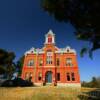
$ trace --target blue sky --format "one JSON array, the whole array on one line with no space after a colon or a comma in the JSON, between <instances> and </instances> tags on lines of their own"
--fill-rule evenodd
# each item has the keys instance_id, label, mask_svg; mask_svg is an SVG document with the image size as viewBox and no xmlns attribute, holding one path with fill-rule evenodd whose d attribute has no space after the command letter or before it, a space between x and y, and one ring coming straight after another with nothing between
<instances>
[{"instance_id":1,"label":"blue sky","mask_svg":"<svg viewBox=\"0 0 100 100\"><path fill-rule=\"evenodd\" d=\"M0 48L3 48L10 51L14 51L16 54L16 60L24 54L24 52L31 48L31 47L40 48L43 46L45 37L44 36L48 31L51 28L56 35L56 45L61 48L65 47L68 45L75 49L76 49L77 53L78 62L80 71L81 79L82 80L90 81L88 80L90 80L92 76L100 76L100 50L95 51L93 55L93 60L91 60L86 54L82 59L79 54L81 48L86 45L90 45L91 44L83 41L81 41L77 40L74 35L74 29L70 24L62 23L57 22L54 18L48 15L48 13L44 12L40 5L40 0L0 0Z\"/></svg>"}]
</instances>

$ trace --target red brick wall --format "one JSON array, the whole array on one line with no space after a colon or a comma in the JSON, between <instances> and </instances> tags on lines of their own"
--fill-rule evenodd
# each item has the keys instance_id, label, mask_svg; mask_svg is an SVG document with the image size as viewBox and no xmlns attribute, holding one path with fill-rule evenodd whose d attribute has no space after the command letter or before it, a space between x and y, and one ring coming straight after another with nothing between
<instances>
[{"instance_id":1,"label":"red brick wall","mask_svg":"<svg viewBox=\"0 0 100 100\"><path fill-rule=\"evenodd\" d=\"M43 54L37 54L39 55L34 54L30 54L26 55L25 60L24 58L24 63L22 72L22 76L21 76L24 80L25 78L25 74L28 73L28 74L31 73L32 75L32 80L33 82L42 83L45 78L45 75L47 71L51 71L52 73L52 81L56 81L55 79L57 71L58 72L60 73L60 81L57 81L59 83L80 83L80 78L78 66L77 61L76 54L72 53L56 54L55 55L55 51L58 49L53 45L49 44L46 44L43 50L44 50L45 53ZM52 50L53 54L52 59L53 63L50 65L46 64L46 54L48 50ZM67 73L71 73L74 72L75 76L75 81L69 80L71 81L67 81L66 74ZM73 66L74 67L66 66L66 58L72 58L72 62ZM32 59L34 60L34 66L30 67L27 66L29 60L33 60ZM40 58L43 59L43 66L39 66L39 60ZM60 60L60 65L58 66L56 66L56 59L59 58ZM41 72L42 74L42 78L39 82L38 77L40 75L37 75Z\"/></svg>"}]
</instances>

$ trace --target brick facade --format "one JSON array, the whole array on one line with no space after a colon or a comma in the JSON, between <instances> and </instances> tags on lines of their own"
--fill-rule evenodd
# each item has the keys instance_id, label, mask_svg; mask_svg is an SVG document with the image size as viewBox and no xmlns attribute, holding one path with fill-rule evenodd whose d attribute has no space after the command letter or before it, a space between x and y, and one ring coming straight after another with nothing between
<instances>
[{"instance_id":1,"label":"brick facade","mask_svg":"<svg viewBox=\"0 0 100 100\"><path fill-rule=\"evenodd\" d=\"M55 46L55 34L50 30L45 36L45 40L44 47L40 49L31 48L30 50L25 53L24 66L23 64L22 76L20 76L24 79L31 79L32 82L36 84L50 84L63 85L67 86L68 85L76 86L80 86L80 76L77 61L76 55L76 51L68 46L65 48L59 48Z\"/></svg>"}]
</instances>

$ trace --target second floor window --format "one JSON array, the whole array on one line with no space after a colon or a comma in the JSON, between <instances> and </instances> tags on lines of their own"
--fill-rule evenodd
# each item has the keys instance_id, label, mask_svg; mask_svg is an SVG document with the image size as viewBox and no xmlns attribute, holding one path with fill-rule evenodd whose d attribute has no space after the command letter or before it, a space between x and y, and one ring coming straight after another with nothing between
<instances>
[{"instance_id":1,"label":"second floor window","mask_svg":"<svg viewBox=\"0 0 100 100\"><path fill-rule=\"evenodd\" d=\"M52 64L52 60L53 52L52 51L48 51L47 53L46 64Z\"/></svg>"},{"instance_id":2,"label":"second floor window","mask_svg":"<svg viewBox=\"0 0 100 100\"><path fill-rule=\"evenodd\" d=\"M34 60L29 60L28 62L28 66L31 66L29 67L34 66Z\"/></svg>"},{"instance_id":3,"label":"second floor window","mask_svg":"<svg viewBox=\"0 0 100 100\"><path fill-rule=\"evenodd\" d=\"M49 64L52 64L52 57L48 56L47 57L47 62L45 63Z\"/></svg>"},{"instance_id":4,"label":"second floor window","mask_svg":"<svg viewBox=\"0 0 100 100\"><path fill-rule=\"evenodd\" d=\"M66 66L71 66L72 67L73 66L72 62L72 58L66 58Z\"/></svg>"},{"instance_id":5,"label":"second floor window","mask_svg":"<svg viewBox=\"0 0 100 100\"><path fill-rule=\"evenodd\" d=\"M57 66L61 65L60 64L59 58L57 58L56 63Z\"/></svg>"},{"instance_id":6,"label":"second floor window","mask_svg":"<svg viewBox=\"0 0 100 100\"><path fill-rule=\"evenodd\" d=\"M43 66L43 60L41 59L39 59L39 66Z\"/></svg>"}]
</instances>

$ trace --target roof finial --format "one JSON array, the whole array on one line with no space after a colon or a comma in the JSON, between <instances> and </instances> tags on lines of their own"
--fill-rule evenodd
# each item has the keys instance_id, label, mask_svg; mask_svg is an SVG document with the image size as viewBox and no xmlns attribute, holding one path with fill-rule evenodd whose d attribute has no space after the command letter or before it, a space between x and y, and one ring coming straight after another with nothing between
<instances>
[{"instance_id":1,"label":"roof finial","mask_svg":"<svg viewBox=\"0 0 100 100\"><path fill-rule=\"evenodd\" d=\"M49 34L54 35L53 31L50 29L47 34Z\"/></svg>"}]
</instances>

